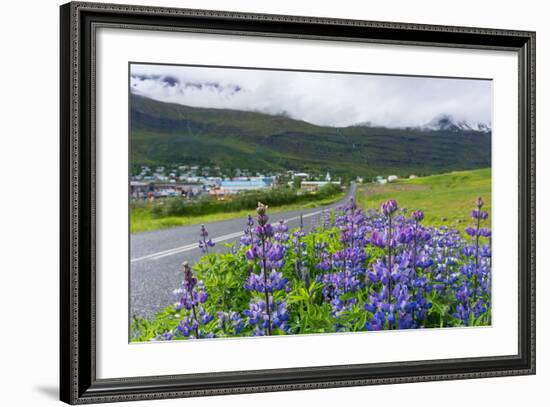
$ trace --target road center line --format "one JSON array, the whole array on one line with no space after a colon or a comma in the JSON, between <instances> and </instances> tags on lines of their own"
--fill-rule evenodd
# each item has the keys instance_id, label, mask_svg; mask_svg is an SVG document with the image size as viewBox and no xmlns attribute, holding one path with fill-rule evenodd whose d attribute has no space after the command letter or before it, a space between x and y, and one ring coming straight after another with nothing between
<instances>
[{"instance_id":1,"label":"road center line","mask_svg":"<svg viewBox=\"0 0 550 407\"><path fill-rule=\"evenodd\" d=\"M193 244L180 247L176 248L161 254L156 253L152 258L153 260L157 260L161 258L188 251L193 250L198 248L198 242ZM220 236L211 240L215 243L221 242L227 240L228 240L242 236L245 233L241 231L237 232Z\"/></svg>"},{"instance_id":2,"label":"road center line","mask_svg":"<svg viewBox=\"0 0 550 407\"><path fill-rule=\"evenodd\" d=\"M198 241L194 243L154 253L137 258L131 259L131 263L152 259L153 260L157 260L161 258L185 252L193 250L198 248ZM232 233L220 236L212 239L213 243L217 243L221 242L242 236L245 233L242 231ZM323 212L323 210L319 210L302 215L302 218L308 218L319 214ZM297 216L284 220L284 223L300 219L300 216Z\"/></svg>"}]
</instances>

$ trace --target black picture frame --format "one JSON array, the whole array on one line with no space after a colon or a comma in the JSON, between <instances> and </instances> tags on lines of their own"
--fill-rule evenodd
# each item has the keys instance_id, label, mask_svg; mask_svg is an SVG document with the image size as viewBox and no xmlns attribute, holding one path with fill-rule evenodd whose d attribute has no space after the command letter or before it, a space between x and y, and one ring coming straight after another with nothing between
<instances>
[{"instance_id":1,"label":"black picture frame","mask_svg":"<svg viewBox=\"0 0 550 407\"><path fill-rule=\"evenodd\" d=\"M396 383L535 374L535 32L322 18L237 13L229 12L73 2L60 6L60 146L61 152L60 181L61 185L60 226L60 399L67 403L76 404L184 397ZM95 58L94 38L96 27L112 26L134 30L167 30L340 41L349 41L515 51L519 58L519 166L518 170L519 234L518 292L519 304L519 349L516 355L360 365L313 367L168 376L102 379L96 379L95 306L95 124Z\"/></svg>"}]
</instances>

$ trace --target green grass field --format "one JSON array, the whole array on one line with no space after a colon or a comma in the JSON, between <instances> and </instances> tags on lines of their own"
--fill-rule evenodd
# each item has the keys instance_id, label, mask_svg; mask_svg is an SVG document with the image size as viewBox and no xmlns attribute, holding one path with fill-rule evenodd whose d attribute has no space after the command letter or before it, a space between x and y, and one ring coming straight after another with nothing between
<instances>
[{"instance_id":1,"label":"green grass field","mask_svg":"<svg viewBox=\"0 0 550 407\"><path fill-rule=\"evenodd\" d=\"M152 215L150 209L146 207L131 208L130 225L131 233L136 233L173 227L197 224L205 224L212 222L238 218L244 218L249 214L254 214L254 210L246 210L220 213L197 216L172 216L157 218ZM307 203L300 203L271 207L270 205L270 213L275 213L303 208L314 208L325 205L329 205L340 200L346 195L342 192L327 198L318 200Z\"/></svg>"},{"instance_id":2,"label":"green grass field","mask_svg":"<svg viewBox=\"0 0 550 407\"><path fill-rule=\"evenodd\" d=\"M383 201L394 198L398 203L400 208L404 207L411 211L417 209L423 210L425 214L425 224L436 226L442 225L455 226L462 230L470 223L470 213L474 208L474 202L480 195L485 203L484 209L490 212L491 208L491 169L481 169L477 170L454 172L407 180L400 180L391 184L379 185L368 184L358 190L358 201L362 207L378 209Z\"/></svg>"},{"instance_id":3,"label":"green grass field","mask_svg":"<svg viewBox=\"0 0 550 407\"><path fill-rule=\"evenodd\" d=\"M474 202L478 196L482 197L485 203L485 208L490 214L491 204L491 169L481 169L479 170L463 171L399 181L386 185L371 184L363 185L358 189L357 200L362 207L368 209L378 209L383 201L390 199L396 199L401 208L405 207L410 210L421 209L425 214L425 224L435 226L442 225L455 226L462 229L469 225L471 211L474 207ZM206 223L243 217L254 211L246 210L197 216L182 216L154 217L146 206L131 209L131 233L135 233L179 226ZM270 208L271 213L293 210L301 208L313 208L334 203L343 198L344 192L329 198L311 202L306 204L300 203Z\"/></svg>"}]
</instances>

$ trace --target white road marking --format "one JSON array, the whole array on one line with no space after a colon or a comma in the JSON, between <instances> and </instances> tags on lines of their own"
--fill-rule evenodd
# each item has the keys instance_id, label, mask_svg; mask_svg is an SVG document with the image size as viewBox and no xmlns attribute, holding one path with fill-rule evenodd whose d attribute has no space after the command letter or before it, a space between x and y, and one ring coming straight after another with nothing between
<instances>
[{"instance_id":1,"label":"white road marking","mask_svg":"<svg viewBox=\"0 0 550 407\"><path fill-rule=\"evenodd\" d=\"M137 258L131 259L131 263L150 259L155 260L161 259L161 258L181 253L193 250L198 248L198 241L194 243L154 253ZM242 236L245 232L240 231L220 236L211 240L215 243L221 242ZM306 218L317 215L323 212L323 210L320 210L309 213L303 215L302 218ZM284 220L284 223L300 219L300 216L297 216Z\"/></svg>"},{"instance_id":2,"label":"white road marking","mask_svg":"<svg viewBox=\"0 0 550 407\"><path fill-rule=\"evenodd\" d=\"M152 260L157 260L161 258L188 251L193 250L198 248L198 242L188 245L175 248L164 252L156 253L152 256ZM237 232L220 236L211 240L216 243L235 238L242 236L245 233L241 231L242 232Z\"/></svg>"}]
</instances>

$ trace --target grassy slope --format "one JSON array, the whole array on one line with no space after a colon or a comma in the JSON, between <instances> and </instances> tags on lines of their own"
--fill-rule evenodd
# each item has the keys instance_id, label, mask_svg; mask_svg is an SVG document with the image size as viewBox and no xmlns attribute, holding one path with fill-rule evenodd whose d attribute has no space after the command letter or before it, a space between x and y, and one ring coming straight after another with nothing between
<instances>
[{"instance_id":1,"label":"grassy slope","mask_svg":"<svg viewBox=\"0 0 550 407\"><path fill-rule=\"evenodd\" d=\"M213 222L238 218L245 218L254 211L248 210L237 211L190 217L180 217L174 216L158 218L151 216L151 212L146 208L132 208L130 217L131 223L131 233L136 233L173 227ZM275 213L303 208L313 208L334 203L343 198L346 193L343 192L328 198L307 203L301 203L276 207L270 207L270 213Z\"/></svg>"},{"instance_id":2,"label":"grassy slope","mask_svg":"<svg viewBox=\"0 0 550 407\"><path fill-rule=\"evenodd\" d=\"M368 177L394 174L402 176L430 174L490 166L491 134L476 132L424 131L416 129L394 129L370 127L353 127L339 128L318 126L286 117L223 109L196 108L159 102L132 94L131 102L132 112L131 144L133 165L165 165L182 163L208 165L214 164L226 168L245 168L257 171L278 171L292 169L325 173L328 169L331 174L354 177L358 175Z\"/></svg>"},{"instance_id":3,"label":"grassy slope","mask_svg":"<svg viewBox=\"0 0 550 407\"><path fill-rule=\"evenodd\" d=\"M409 210L422 209L426 216L424 223L432 225L455 225L462 229L470 223L470 213L474 206L474 201L480 195L485 203L484 209L490 212L491 208L491 169L485 169L475 170L455 172L402 181L384 185L367 185L358 192L358 199L363 208L379 208L382 202L389 199L396 199L400 207L405 207Z\"/></svg>"}]
</instances>

